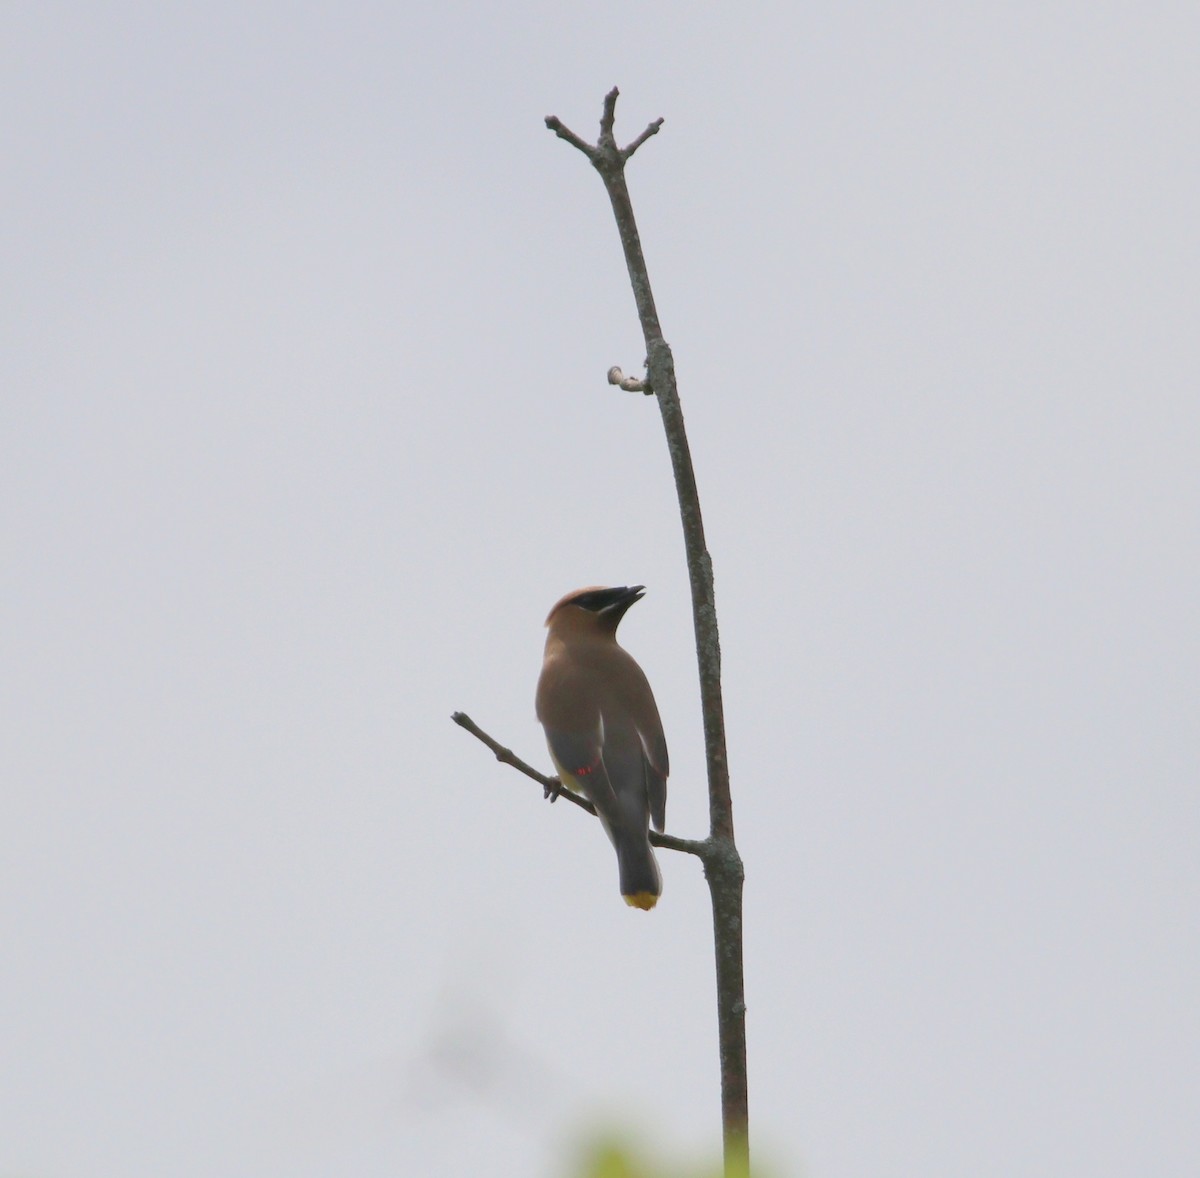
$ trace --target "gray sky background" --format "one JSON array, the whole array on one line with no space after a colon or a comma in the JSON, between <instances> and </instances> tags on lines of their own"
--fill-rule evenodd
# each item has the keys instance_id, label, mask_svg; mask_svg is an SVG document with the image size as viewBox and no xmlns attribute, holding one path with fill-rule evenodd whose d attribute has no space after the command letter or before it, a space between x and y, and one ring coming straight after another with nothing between
<instances>
[{"instance_id":1,"label":"gray sky background","mask_svg":"<svg viewBox=\"0 0 1200 1178\"><path fill-rule=\"evenodd\" d=\"M580 1134L621 1124L670 1159L710 1157L719 1137L708 895L695 862L664 854L665 899L649 917L623 908L600 828L499 764L448 719L455 708L545 767L532 701L548 606L579 584L646 583L621 633L654 684L672 747L669 830L699 836L707 825L698 704L680 529L656 405L604 385L608 365L637 370L645 353L600 180L541 123L552 112L592 139L605 90L620 84L619 138L667 117L629 174L666 335L674 348L716 570L738 838L747 864L746 943L754 1144L782 1175L1193 1177L1200 1169L1198 373L1197 7L1188 5L605 5L5 5L0 13L3 184L0 381L0 691L0 1176L58 1178L559 1173Z\"/></svg>"}]
</instances>

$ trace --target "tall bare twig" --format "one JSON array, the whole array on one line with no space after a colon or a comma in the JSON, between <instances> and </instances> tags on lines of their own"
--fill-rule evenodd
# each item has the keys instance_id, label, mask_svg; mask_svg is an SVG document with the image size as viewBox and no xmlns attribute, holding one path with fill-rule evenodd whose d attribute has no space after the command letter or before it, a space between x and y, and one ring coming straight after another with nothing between
<instances>
[{"instance_id":1,"label":"tall bare twig","mask_svg":"<svg viewBox=\"0 0 1200 1178\"><path fill-rule=\"evenodd\" d=\"M710 809L710 832L705 840L690 840L650 831L653 845L698 856L703 862L711 896L714 929L721 1077L722 1117L726 1175L742 1178L749 1174L748 1110L742 929L743 864L735 845L720 677L720 652L711 558L706 547L698 493L680 405L671 350L662 335L624 173L627 160L662 127L662 118L652 123L625 148L618 148L613 132L618 91L615 87L605 98L599 139L595 145L587 143L552 115L545 125L588 157L601 176L613 208L646 345L647 379L627 377L617 368L610 369L609 380L622 388L657 396L673 467L689 570L704 725ZM452 719L491 749L496 758L541 784L547 797L564 796L594 815L594 808L585 800L561 789L559 780L541 774L483 731L464 713L456 712Z\"/></svg>"},{"instance_id":2,"label":"tall bare twig","mask_svg":"<svg viewBox=\"0 0 1200 1178\"><path fill-rule=\"evenodd\" d=\"M748 1100L743 969L742 909L743 865L735 844L720 676L720 652L711 558L706 548L700 505L677 387L672 352L662 334L625 176L625 165L636 150L658 131L664 120L656 120L623 150L617 146L613 131L618 90L614 87L605 97L598 141L589 145L554 116L547 117L546 126L583 153L600 174L613 209L645 341L649 390L658 400L672 463L684 534L692 598L706 749L710 808L710 833L703 856L712 899L715 945L724 1140L727 1174L748 1173Z\"/></svg>"}]
</instances>

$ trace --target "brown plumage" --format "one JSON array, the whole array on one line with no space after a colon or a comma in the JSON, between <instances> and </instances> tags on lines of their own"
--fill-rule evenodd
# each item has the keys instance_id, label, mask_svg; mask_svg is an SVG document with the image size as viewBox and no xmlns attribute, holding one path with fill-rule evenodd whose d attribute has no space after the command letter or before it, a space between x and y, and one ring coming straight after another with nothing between
<instances>
[{"instance_id":1,"label":"brown plumage","mask_svg":"<svg viewBox=\"0 0 1200 1178\"><path fill-rule=\"evenodd\" d=\"M579 589L560 599L545 621L549 631L536 698L536 713L545 730L548 746L563 784L591 800L618 856L621 893L629 905L645 910L653 908L662 890L661 877L648 837L650 821L658 831L664 830L668 754L658 710L649 684L637 662L616 642L616 630L626 611L643 596L643 586Z\"/></svg>"}]
</instances>

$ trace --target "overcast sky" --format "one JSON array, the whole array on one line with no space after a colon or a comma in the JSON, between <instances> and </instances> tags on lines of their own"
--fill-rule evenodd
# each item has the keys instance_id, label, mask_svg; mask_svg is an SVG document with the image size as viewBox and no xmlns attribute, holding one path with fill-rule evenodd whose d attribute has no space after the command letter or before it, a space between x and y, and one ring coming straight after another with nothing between
<instances>
[{"instance_id":1,"label":"overcast sky","mask_svg":"<svg viewBox=\"0 0 1200 1178\"><path fill-rule=\"evenodd\" d=\"M581 1137L617 1125L678 1163L714 1156L720 1137L708 892L695 859L661 853L665 896L649 916L621 904L612 853L597 824L515 774L449 721L455 709L548 769L532 705L548 607L568 589L595 583L649 586L620 633L654 684L672 753L668 830L699 837L708 821L682 537L656 403L603 383L610 364L638 371L645 351L600 179L542 124L552 112L591 140L606 90L619 84L618 138L666 117L629 175L665 333L674 350L715 567L738 840L744 859L753 1146L782 1176L936 1178L1200 1173L1200 561L1200 259L1196 5L679 4L231 4L5 4L0 11L0 539L0 1177L5 1178L271 1178L561 1174Z\"/></svg>"}]
</instances>

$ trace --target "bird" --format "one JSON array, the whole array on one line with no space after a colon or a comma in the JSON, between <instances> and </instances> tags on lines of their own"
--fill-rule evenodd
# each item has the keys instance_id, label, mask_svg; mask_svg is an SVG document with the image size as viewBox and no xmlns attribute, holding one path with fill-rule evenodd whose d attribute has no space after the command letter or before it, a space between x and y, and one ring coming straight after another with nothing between
<instances>
[{"instance_id":1,"label":"bird","mask_svg":"<svg viewBox=\"0 0 1200 1178\"><path fill-rule=\"evenodd\" d=\"M655 698L642 668L616 641L616 630L627 610L644 596L644 585L628 587L588 587L568 593L555 604L545 621L548 629L543 665L536 691L536 715L544 729L549 751L563 785L590 800L617 855L621 893L627 905L646 912L654 908L662 891L662 877L649 840L650 822L660 833L665 827L666 787L669 770L667 746Z\"/></svg>"}]
</instances>

